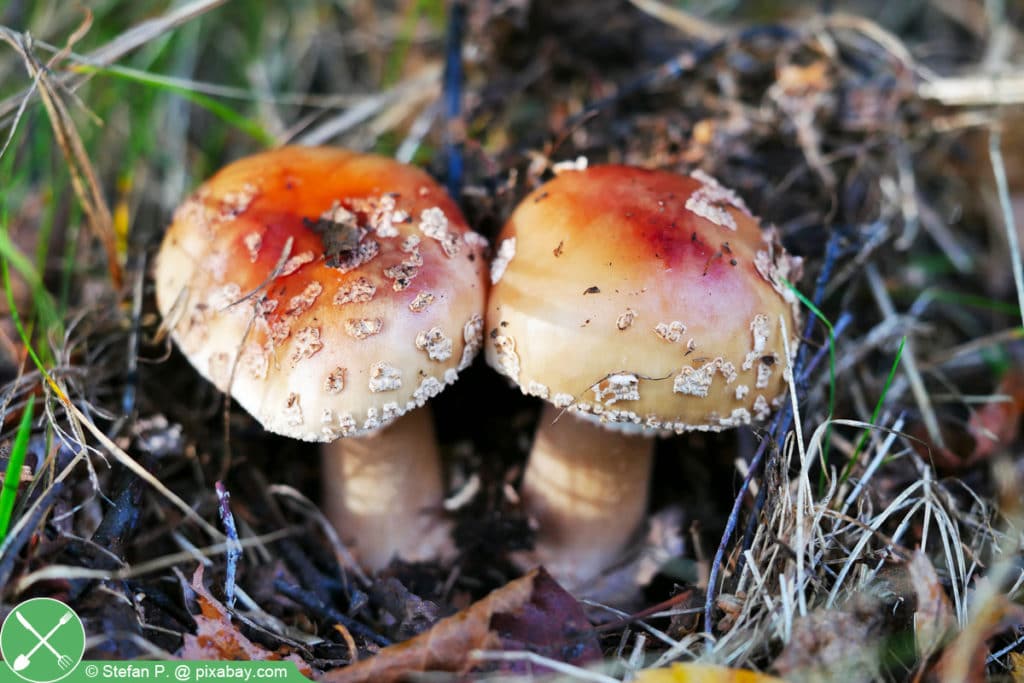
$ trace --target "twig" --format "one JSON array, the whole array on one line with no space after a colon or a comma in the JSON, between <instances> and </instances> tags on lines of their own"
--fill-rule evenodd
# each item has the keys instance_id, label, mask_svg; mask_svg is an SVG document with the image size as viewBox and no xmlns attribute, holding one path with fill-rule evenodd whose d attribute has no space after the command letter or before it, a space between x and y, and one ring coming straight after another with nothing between
<instances>
[{"instance_id":1,"label":"twig","mask_svg":"<svg viewBox=\"0 0 1024 683\"><path fill-rule=\"evenodd\" d=\"M134 415L139 380L138 363L141 334L141 320L144 297L143 292L146 268L146 255L144 250L140 249L133 259L134 263L133 270L135 276L132 289L132 305L126 364L125 385L122 396L121 414L115 422L109 432L111 436L116 436L125 422Z\"/></svg>"},{"instance_id":2,"label":"twig","mask_svg":"<svg viewBox=\"0 0 1024 683\"><path fill-rule=\"evenodd\" d=\"M445 132L444 136L447 162L447 189L452 198L458 201L461 195L463 179L463 165L464 123L462 119L462 83L463 79L462 58L462 45L465 28L466 10L464 0L456 0L451 3L447 35L446 58L444 74Z\"/></svg>"},{"instance_id":3,"label":"twig","mask_svg":"<svg viewBox=\"0 0 1024 683\"><path fill-rule=\"evenodd\" d=\"M732 43L740 43L765 36L780 39L796 37L798 33L792 28L779 24L756 26L743 30L732 36L694 47L666 61L618 88L615 92L588 105L578 113L568 118L564 127L570 129L593 116L597 112L619 101L628 96L669 79L683 76L725 50Z\"/></svg>"},{"instance_id":4,"label":"twig","mask_svg":"<svg viewBox=\"0 0 1024 683\"><path fill-rule=\"evenodd\" d=\"M318 618L344 625L350 631L378 645L385 647L391 644L390 640L376 633L372 629L326 605L315 594L300 587L292 585L280 579L275 579L274 584L275 589L290 599L314 613Z\"/></svg>"},{"instance_id":5,"label":"twig","mask_svg":"<svg viewBox=\"0 0 1024 683\"><path fill-rule=\"evenodd\" d=\"M128 540L133 534L141 517L141 505L144 489L141 480L128 470L121 470L111 507L104 516L91 538L92 542L118 556L123 558L123 552Z\"/></svg>"},{"instance_id":6,"label":"twig","mask_svg":"<svg viewBox=\"0 0 1024 683\"><path fill-rule=\"evenodd\" d=\"M736 496L727 521L726 526L711 564L704 608L704 631L708 636L712 636L712 626L711 617L716 589L720 568L725 556L730 539L738 524L740 510L747 491L753 478L759 472L764 456L767 451L769 443L774 440L783 422L788 426L790 419L790 411L787 405L777 416L768 436L762 440L758 448L750 462L748 471L741 484Z\"/></svg>"},{"instance_id":7,"label":"twig","mask_svg":"<svg viewBox=\"0 0 1024 683\"><path fill-rule=\"evenodd\" d=\"M219 513L221 521L225 529L227 540L225 590L226 603L229 608L233 608L235 603L235 586L237 565L242 553L234 518L230 508L230 494L224 486L218 479L215 483L215 488L219 503Z\"/></svg>"},{"instance_id":8,"label":"twig","mask_svg":"<svg viewBox=\"0 0 1024 683\"><path fill-rule=\"evenodd\" d=\"M220 541L225 538L216 528L200 516L176 494L133 459L104 434L73 402L65 398L62 403L68 412L77 419L77 424L82 425L93 435L116 460L138 475L143 480L165 497L176 507L208 534L214 540Z\"/></svg>"},{"instance_id":9,"label":"twig","mask_svg":"<svg viewBox=\"0 0 1024 683\"><path fill-rule=\"evenodd\" d=\"M0 38L11 45L19 54L27 71L35 81L57 143L66 161L72 186L92 230L100 241L106 253L108 269L115 289L120 288L122 275L111 214L92 162L87 152L70 113L55 84L48 74L53 62L63 57L63 52L53 57L49 64L41 64L34 56L31 38L0 26ZM81 26L69 39L67 50L89 26L92 17L89 13Z\"/></svg>"},{"instance_id":10,"label":"twig","mask_svg":"<svg viewBox=\"0 0 1024 683\"><path fill-rule=\"evenodd\" d=\"M629 624L655 615L667 609L674 607L690 598L693 593L693 590L686 590L675 595L659 603L614 621L606 622L595 627L596 631L601 632L618 629L623 627Z\"/></svg>"},{"instance_id":11,"label":"twig","mask_svg":"<svg viewBox=\"0 0 1024 683\"><path fill-rule=\"evenodd\" d=\"M121 580L138 576L172 566L181 562L194 560L198 557L205 558L228 551L228 543L218 543L202 548L195 548L170 554L151 560L131 565L112 571L57 564L49 565L19 579L16 584L16 592L20 593L38 582L51 579L67 580L78 579ZM261 536L243 539L238 542L243 548L260 544L272 542L288 536L295 535L299 530L292 528L271 532Z\"/></svg>"}]
</instances>

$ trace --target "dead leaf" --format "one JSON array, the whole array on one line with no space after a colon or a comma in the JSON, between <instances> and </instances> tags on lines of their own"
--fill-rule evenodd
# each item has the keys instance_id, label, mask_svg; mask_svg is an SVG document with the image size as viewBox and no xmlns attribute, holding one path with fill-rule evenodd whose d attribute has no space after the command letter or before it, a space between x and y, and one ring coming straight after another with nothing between
<instances>
[{"instance_id":1,"label":"dead leaf","mask_svg":"<svg viewBox=\"0 0 1024 683\"><path fill-rule=\"evenodd\" d=\"M558 584L546 571L540 570L534 581L534 590L528 602L518 611L495 614L491 621L491 628L499 635L502 650L528 650L547 658L580 666L601 659L602 655L594 630L578 601ZM539 674L538 667L520 662L504 662L496 668L504 672L523 674Z\"/></svg>"},{"instance_id":2,"label":"dead leaf","mask_svg":"<svg viewBox=\"0 0 1024 683\"><path fill-rule=\"evenodd\" d=\"M233 661L255 660L290 661L295 662L303 676L312 677L312 671L308 664L300 657L294 654L284 655L269 651L250 640L239 631L232 621L228 611L209 591L203 583L204 565L200 564L194 573L191 585L196 594L201 613L193 617L197 625L196 634L185 633L181 649L176 653L179 658L185 660L205 660Z\"/></svg>"},{"instance_id":3,"label":"dead leaf","mask_svg":"<svg viewBox=\"0 0 1024 683\"><path fill-rule=\"evenodd\" d=\"M648 669L638 671L632 683L785 683L782 679L750 670L736 669L715 665L695 663L673 663L670 668Z\"/></svg>"},{"instance_id":4,"label":"dead leaf","mask_svg":"<svg viewBox=\"0 0 1024 683\"><path fill-rule=\"evenodd\" d=\"M551 658L579 665L600 658L601 654L595 635L576 600L556 583L543 569L537 569L497 590L459 613L440 621L430 630L408 641L384 648L374 657L346 667L327 672L321 679L333 683L391 683L411 672L436 671L465 672L476 664L469 656L472 650L527 649Z\"/></svg>"},{"instance_id":5,"label":"dead leaf","mask_svg":"<svg viewBox=\"0 0 1024 683\"><path fill-rule=\"evenodd\" d=\"M1011 668L1010 669L1010 674L1011 678L1014 683L1024 683L1024 655L1017 653L1010 653L1009 656Z\"/></svg>"},{"instance_id":6,"label":"dead leaf","mask_svg":"<svg viewBox=\"0 0 1024 683\"><path fill-rule=\"evenodd\" d=\"M825 60L818 60L806 65L800 65L792 63L785 64L777 70L777 84L787 95L795 97L828 91L833 87L829 62Z\"/></svg>"},{"instance_id":7,"label":"dead leaf","mask_svg":"<svg viewBox=\"0 0 1024 683\"><path fill-rule=\"evenodd\" d=\"M997 595L987 601L973 616L966 626L946 648L926 679L948 683L981 683L987 680L986 673L986 661L989 654L988 641L996 635L1015 625L1024 624L1024 609L1008 600L1005 595Z\"/></svg>"},{"instance_id":8,"label":"dead leaf","mask_svg":"<svg viewBox=\"0 0 1024 683\"><path fill-rule=\"evenodd\" d=\"M968 430L975 440L975 447L966 464L972 464L988 458L999 449L1012 443L1017 436L1024 408L1024 371L1017 368L1010 368L1003 377L995 393L1008 396L1008 401L988 403L972 414L968 424Z\"/></svg>"},{"instance_id":9,"label":"dead leaf","mask_svg":"<svg viewBox=\"0 0 1024 683\"><path fill-rule=\"evenodd\" d=\"M773 663L773 667L782 677L799 676L801 680L818 681L842 681L846 683L866 683L879 679L881 636L885 615L876 599L866 594L858 594L840 608L820 609L797 619L794 623L791 639Z\"/></svg>"},{"instance_id":10,"label":"dead leaf","mask_svg":"<svg viewBox=\"0 0 1024 683\"><path fill-rule=\"evenodd\" d=\"M396 640L404 641L428 630L437 622L440 616L438 606L430 601L426 601L410 592L399 580L393 577L387 577L377 581L370 587L369 592L375 602L396 619L398 623L394 630Z\"/></svg>"},{"instance_id":11,"label":"dead leaf","mask_svg":"<svg viewBox=\"0 0 1024 683\"><path fill-rule=\"evenodd\" d=\"M920 550L916 550L907 567L915 593L917 606L914 616L915 641L918 655L921 660L927 660L946 642L955 629L955 619L950 601L941 584L934 568L927 556Z\"/></svg>"}]
</instances>

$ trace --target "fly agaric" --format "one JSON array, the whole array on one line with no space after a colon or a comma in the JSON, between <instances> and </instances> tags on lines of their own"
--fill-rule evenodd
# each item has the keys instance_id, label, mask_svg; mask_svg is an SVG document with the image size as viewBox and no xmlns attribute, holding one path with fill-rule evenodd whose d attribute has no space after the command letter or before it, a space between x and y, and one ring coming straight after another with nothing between
<instances>
[{"instance_id":1,"label":"fly agaric","mask_svg":"<svg viewBox=\"0 0 1024 683\"><path fill-rule=\"evenodd\" d=\"M436 518L444 493L439 456L429 415L420 408L470 364L480 345L486 284L484 238L470 230L454 201L424 171L383 157L330 148L287 147L235 161L207 181L177 211L159 252L155 276L158 307L173 327L172 335L194 367L222 391L227 391L269 431L302 440L328 442L323 448L325 512L346 539L354 539L360 563L373 570L386 565L395 554L409 560L431 558L446 541L444 525Z\"/></svg>"},{"instance_id":2,"label":"fly agaric","mask_svg":"<svg viewBox=\"0 0 1024 683\"><path fill-rule=\"evenodd\" d=\"M772 230L764 230L734 193L698 170L691 177L615 164L562 172L519 203L500 234L491 270L485 345L488 362L527 393L547 400L522 482L523 505L539 525L534 556L567 586L580 587L618 560L644 521L653 450L652 435L700 430L715 431L764 419L784 393L788 364L782 330L786 332L791 353L796 347L797 301L782 280L798 276L799 260L785 254Z\"/></svg>"}]
</instances>

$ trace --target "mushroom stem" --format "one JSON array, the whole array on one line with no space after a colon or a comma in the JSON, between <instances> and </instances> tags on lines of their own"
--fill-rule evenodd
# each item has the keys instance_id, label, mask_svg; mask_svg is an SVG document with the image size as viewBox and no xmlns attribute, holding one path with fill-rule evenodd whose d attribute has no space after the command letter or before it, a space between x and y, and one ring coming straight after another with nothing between
<instances>
[{"instance_id":1,"label":"mushroom stem","mask_svg":"<svg viewBox=\"0 0 1024 683\"><path fill-rule=\"evenodd\" d=\"M533 560L545 565L548 571L570 590L599 575L615 563L640 529L647 506L649 480L653 458L653 438L614 432L562 412L546 403L524 476L521 494L526 511L539 524Z\"/></svg>"},{"instance_id":2,"label":"mushroom stem","mask_svg":"<svg viewBox=\"0 0 1024 683\"><path fill-rule=\"evenodd\" d=\"M447 523L439 518L444 496L441 462L429 408L422 408L411 412L375 434L357 439L340 439L321 447L325 514L345 542L352 542L354 551L364 569L376 571L386 567L395 556L410 561L436 559L451 549Z\"/></svg>"}]
</instances>

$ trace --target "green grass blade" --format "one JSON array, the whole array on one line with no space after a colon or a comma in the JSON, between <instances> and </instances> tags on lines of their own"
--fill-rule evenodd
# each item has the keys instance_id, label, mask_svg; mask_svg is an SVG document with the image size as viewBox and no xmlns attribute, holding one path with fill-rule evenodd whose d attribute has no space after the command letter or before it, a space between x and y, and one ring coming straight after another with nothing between
<instances>
[{"instance_id":1,"label":"green grass blade","mask_svg":"<svg viewBox=\"0 0 1024 683\"><path fill-rule=\"evenodd\" d=\"M74 69L86 73L95 73L113 76L176 94L205 109L226 123L249 135L265 146L270 147L277 145L276 139L264 130L258 122L239 113L210 97L190 90L159 76L142 71L118 66L107 66L103 67L79 63Z\"/></svg>"},{"instance_id":2,"label":"green grass blade","mask_svg":"<svg viewBox=\"0 0 1024 683\"><path fill-rule=\"evenodd\" d=\"M906 337L904 336L901 340L893 363L881 394L874 408L871 419L871 424L876 425L880 412L892 383L903 353ZM859 456L863 449L869 434L869 430L865 429L862 434L849 461L841 474L840 485L846 482L851 472L854 465L858 462Z\"/></svg>"},{"instance_id":3,"label":"green grass blade","mask_svg":"<svg viewBox=\"0 0 1024 683\"><path fill-rule=\"evenodd\" d=\"M0 493L0 543L6 538L15 504L21 473L28 447L32 424L35 395L31 394L22 415L10 454L2 489Z\"/></svg>"}]
</instances>

